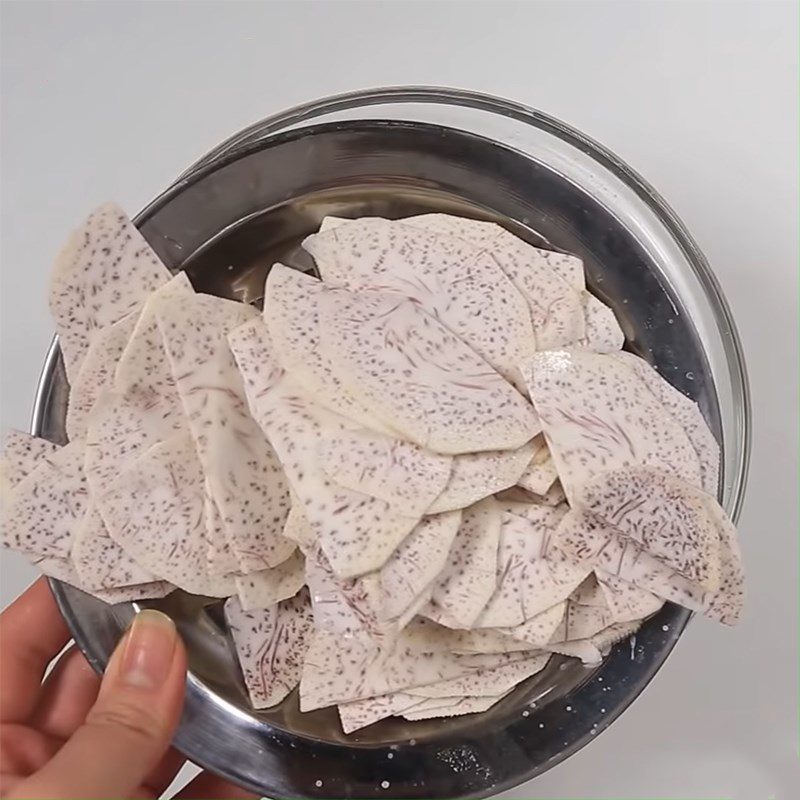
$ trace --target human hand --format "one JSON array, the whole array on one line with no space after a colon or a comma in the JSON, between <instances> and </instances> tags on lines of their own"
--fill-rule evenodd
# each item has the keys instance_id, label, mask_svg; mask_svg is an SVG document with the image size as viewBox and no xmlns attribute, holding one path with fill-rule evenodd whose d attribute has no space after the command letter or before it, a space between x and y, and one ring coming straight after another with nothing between
<instances>
[{"instance_id":1,"label":"human hand","mask_svg":"<svg viewBox=\"0 0 800 800\"><path fill-rule=\"evenodd\" d=\"M63 654L45 680L46 668L71 639L46 580L40 579L0 615L0 797L63 800L136 800L159 797L174 778L185 759L169 745L180 718L186 675L186 652L171 620L158 612L142 611L114 651L101 682L74 644ZM210 774L202 773L175 796L181 800L239 800L254 796Z\"/></svg>"}]
</instances>

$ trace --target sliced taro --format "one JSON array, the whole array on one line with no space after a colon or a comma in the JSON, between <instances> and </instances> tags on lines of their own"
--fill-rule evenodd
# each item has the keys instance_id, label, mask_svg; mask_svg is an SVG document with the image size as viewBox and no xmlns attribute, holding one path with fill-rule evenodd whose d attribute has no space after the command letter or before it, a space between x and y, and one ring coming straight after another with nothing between
<instances>
[{"instance_id":1,"label":"sliced taro","mask_svg":"<svg viewBox=\"0 0 800 800\"><path fill-rule=\"evenodd\" d=\"M442 613L435 618L448 620L452 627L471 627L495 591L497 579L497 563L502 515L499 505L493 498L487 498L465 510L445 564L434 585L430 603Z\"/></svg>"},{"instance_id":2,"label":"sliced taro","mask_svg":"<svg viewBox=\"0 0 800 800\"><path fill-rule=\"evenodd\" d=\"M143 567L136 561L111 538L104 522L91 500L82 520L75 530L70 555L81 586L89 590L111 590L121 587L127 587L157 582L157 575Z\"/></svg>"},{"instance_id":3,"label":"sliced taro","mask_svg":"<svg viewBox=\"0 0 800 800\"><path fill-rule=\"evenodd\" d=\"M554 462L543 436L539 435L534 440L534 450L532 456L525 469L518 479L516 484L535 495L545 496L558 478L558 473Z\"/></svg>"},{"instance_id":4,"label":"sliced taro","mask_svg":"<svg viewBox=\"0 0 800 800\"><path fill-rule=\"evenodd\" d=\"M392 434L392 428L382 422L350 391L325 355L321 342L319 298L330 289L312 276L276 263L269 272L265 289L264 318L269 328L271 340L280 363L320 404L372 430Z\"/></svg>"},{"instance_id":5,"label":"sliced taro","mask_svg":"<svg viewBox=\"0 0 800 800\"><path fill-rule=\"evenodd\" d=\"M497 588L475 623L477 627L511 627L519 625L566 599L592 570L579 562L552 556L548 551L550 539L564 513L559 510L539 506L538 519L521 517L507 513L503 514L497 568Z\"/></svg>"},{"instance_id":6,"label":"sliced taro","mask_svg":"<svg viewBox=\"0 0 800 800\"><path fill-rule=\"evenodd\" d=\"M76 380L94 332L118 321L141 306L151 293L171 279L169 272L122 210L113 203L98 207L72 235L56 259L51 280L49 304L59 338L68 379L72 384Z\"/></svg>"},{"instance_id":7,"label":"sliced taro","mask_svg":"<svg viewBox=\"0 0 800 800\"><path fill-rule=\"evenodd\" d=\"M342 430L323 437L319 450L323 469L332 480L344 487L360 493L379 498L404 509L407 516L420 516L425 513L435 513L429 509L434 500L441 494L450 479L453 459L429 452L415 445L368 431L354 431Z\"/></svg>"},{"instance_id":8,"label":"sliced taro","mask_svg":"<svg viewBox=\"0 0 800 800\"><path fill-rule=\"evenodd\" d=\"M531 397L540 416L546 438L569 502L573 505L583 485L600 472L627 466L645 466L656 467L679 477L693 485L701 485L699 458L685 432L646 387L636 373L614 356L575 349L537 353L526 374Z\"/></svg>"},{"instance_id":9,"label":"sliced taro","mask_svg":"<svg viewBox=\"0 0 800 800\"><path fill-rule=\"evenodd\" d=\"M101 392L88 419L86 446L86 477L102 514L106 514L101 500L111 482L124 472L128 464L146 449L178 433L188 432L187 424L166 355L155 315L159 305L187 299L193 292L185 274L181 273L148 298L117 365L113 386Z\"/></svg>"},{"instance_id":10,"label":"sliced taro","mask_svg":"<svg viewBox=\"0 0 800 800\"><path fill-rule=\"evenodd\" d=\"M314 257L324 282L360 291L376 289L396 293L428 312L508 379L520 385L518 365L525 362L535 348L530 315L525 300L490 254L455 237L435 234L397 222L372 218L360 220L308 238L303 245Z\"/></svg>"},{"instance_id":11,"label":"sliced taro","mask_svg":"<svg viewBox=\"0 0 800 800\"><path fill-rule=\"evenodd\" d=\"M272 707L280 702L297 686L302 673L303 663L313 635L313 621L307 591L302 591L293 597L265 609L247 611L243 609L236 597L229 598L225 605L225 615L251 703L255 709Z\"/></svg>"},{"instance_id":12,"label":"sliced taro","mask_svg":"<svg viewBox=\"0 0 800 800\"><path fill-rule=\"evenodd\" d=\"M153 446L137 457L111 485L103 498L103 514L110 536L142 566L178 587L194 594L226 598L236 592L235 582L232 575L212 576L208 571L203 476L192 437L186 432L177 434Z\"/></svg>"},{"instance_id":13,"label":"sliced taro","mask_svg":"<svg viewBox=\"0 0 800 800\"><path fill-rule=\"evenodd\" d=\"M295 596L306 583L304 564L304 560L299 551L295 551L290 557L275 567L262 570L235 577L236 590L242 609L246 611L269 607Z\"/></svg>"},{"instance_id":14,"label":"sliced taro","mask_svg":"<svg viewBox=\"0 0 800 800\"><path fill-rule=\"evenodd\" d=\"M70 440L87 437L89 416L96 403L104 391L112 388L117 365L135 329L139 315L136 310L113 324L95 331L92 337L82 364L70 387L66 419L66 431Z\"/></svg>"},{"instance_id":15,"label":"sliced taro","mask_svg":"<svg viewBox=\"0 0 800 800\"><path fill-rule=\"evenodd\" d=\"M408 439L434 452L455 454L519 448L530 440L540 429L532 407L515 389L474 352L436 320L411 301L385 292L355 293L341 291L328 293L320 300L323 343L344 380L376 414L387 420Z\"/></svg>"},{"instance_id":16,"label":"sliced taro","mask_svg":"<svg viewBox=\"0 0 800 800\"><path fill-rule=\"evenodd\" d=\"M159 306L156 316L177 389L197 450L211 497L221 515L225 538L233 551L240 571L246 573L275 567L290 556L296 546L281 534L289 508L288 486L277 457L249 410L242 379L227 341L227 333L258 316L255 309L241 303L202 294L194 294L177 303Z\"/></svg>"},{"instance_id":17,"label":"sliced taro","mask_svg":"<svg viewBox=\"0 0 800 800\"><path fill-rule=\"evenodd\" d=\"M634 370L643 382L686 433L696 452L700 462L702 488L709 494L716 498L719 484L720 455L719 446L697 404L675 388L649 364L641 358L631 353L619 352L614 356Z\"/></svg>"},{"instance_id":18,"label":"sliced taro","mask_svg":"<svg viewBox=\"0 0 800 800\"><path fill-rule=\"evenodd\" d=\"M452 470L445 486L428 508L427 513L437 513L465 508L489 496L512 486L517 482L530 462L534 451L536 438L515 450L501 450L458 455L452 458Z\"/></svg>"},{"instance_id":19,"label":"sliced taro","mask_svg":"<svg viewBox=\"0 0 800 800\"><path fill-rule=\"evenodd\" d=\"M12 487L11 495L3 511L2 542L7 547L30 556L68 558L77 526L82 522L89 503L89 495L83 468L85 449L84 441L77 441L50 452L46 444L42 445L32 439L27 444L25 459L29 459L27 466L33 466L33 470ZM22 456L9 456L7 451L7 457L18 459L14 463L23 464Z\"/></svg>"}]
</instances>

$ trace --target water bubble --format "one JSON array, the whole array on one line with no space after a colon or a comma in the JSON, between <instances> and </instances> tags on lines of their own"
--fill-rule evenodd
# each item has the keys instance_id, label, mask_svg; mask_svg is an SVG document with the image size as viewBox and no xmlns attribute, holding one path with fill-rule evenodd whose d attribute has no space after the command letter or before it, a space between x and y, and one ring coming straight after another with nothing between
<instances>
[{"instance_id":1,"label":"water bubble","mask_svg":"<svg viewBox=\"0 0 800 800\"><path fill-rule=\"evenodd\" d=\"M542 729L546 726L545 725L544 723L539 723L539 728Z\"/></svg>"},{"instance_id":2,"label":"water bubble","mask_svg":"<svg viewBox=\"0 0 800 800\"><path fill-rule=\"evenodd\" d=\"M572 706L570 705L568 705L564 708L566 708L566 711L571 712L572 710Z\"/></svg>"},{"instance_id":3,"label":"water bubble","mask_svg":"<svg viewBox=\"0 0 800 800\"><path fill-rule=\"evenodd\" d=\"M666 632L670 630L669 625L664 624L666 625L662 625L662 631Z\"/></svg>"},{"instance_id":4,"label":"water bubble","mask_svg":"<svg viewBox=\"0 0 800 800\"><path fill-rule=\"evenodd\" d=\"M673 318L669 318L667 323L671 325L674 324L674 320Z\"/></svg>"},{"instance_id":5,"label":"water bubble","mask_svg":"<svg viewBox=\"0 0 800 800\"><path fill-rule=\"evenodd\" d=\"M390 786L390 782L387 780L383 780L380 785L382 786L380 787L387 790Z\"/></svg>"},{"instance_id":6,"label":"water bubble","mask_svg":"<svg viewBox=\"0 0 800 800\"><path fill-rule=\"evenodd\" d=\"M606 713L606 708L602 707L604 708L600 708L600 712L602 713Z\"/></svg>"},{"instance_id":7,"label":"water bubble","mask_svg":"<svg viewBox=\"0 0 800 800\"><path fill-rule=\"evenodd\" d=\"M394 754L393 752L389 752L387 755L388 760L389 759L393 759L394 758Z\"/></svg>"},{"instance_id":8,"label":"water bubble","mask_svg":"<svg viewBox=\"0 0 800 800\"><path fill-rule=\"evenodd\" d=\"M323 785L323 781L319 779L315 781L315 785L317 788L321 788Z\"/></svg>"},{"instance_id":9,"label":"water bubble","mask_svg":"<svg viewBox=\"0 0 800 800\"><path fill-rule=\"evenodd\" d=\"M690 371L685 373L685 377L689 380L694 380L694 376L695 377L693 372Z\"/></svg>"},{"instance_id":10,"label":"water bubble","mask_svg":"<svg viewBox=\"0 0 800 800\"><path fill-rule=\"evenodd\" d=\"M530 713L527 709L522 711L522 716L524 717L528 717Z\"/></svg>"},{"instance_id":11,"label":"water bubble","mask_svg":"<svg viewBox=\"0 0 800 800\"><path fill-rule=\"evenodd\" d=\"M601 676L600 676L597 678L598 682L603 682L604 678Z\"/></svg>"}]
</instances>

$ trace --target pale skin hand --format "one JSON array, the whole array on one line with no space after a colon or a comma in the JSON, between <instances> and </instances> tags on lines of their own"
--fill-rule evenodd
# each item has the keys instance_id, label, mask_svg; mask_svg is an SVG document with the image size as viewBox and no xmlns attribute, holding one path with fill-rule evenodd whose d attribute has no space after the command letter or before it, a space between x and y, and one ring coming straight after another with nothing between
<instances>
[{"instance_id":1,"label":"pale skin hand","mask_svg":"<svg viewBox=\"0 0 800 800\"><path fill-rule=\"evenodd\" d=\"M185 649L169 618L152 611L140 614L113 654L102 682L74 645L61 656L52 672L44 679L46 669L71 638L56 606L47 582L41 578L0 615L0 796L5 798L67 800L141 800L160 797L183 763L183 757L169 746L180 716L186 673ZM204 772L174 797L179 800L246 800L254 795Z\"/></svg>"}]
</instances>

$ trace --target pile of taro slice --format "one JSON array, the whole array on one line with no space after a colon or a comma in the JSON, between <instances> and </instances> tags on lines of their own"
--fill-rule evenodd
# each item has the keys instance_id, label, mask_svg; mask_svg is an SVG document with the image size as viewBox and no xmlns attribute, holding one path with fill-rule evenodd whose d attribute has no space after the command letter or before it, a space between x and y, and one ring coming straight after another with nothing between
<instances>
[{"instance_id":1,"label":"pile of taro slice","mask_svg":"<svg viewBox=\"0 0 800 800\"><path fill-rule=\"evenodd\" d=\"M298 687L301 711L336 705L346 733L393 715L415 720L482 712L544 668L554 652L593 664L669 600L731 625L742 611L743 575L735 531L716 501L720 450L697 407L640 358L621 349L625 339L613 312L586 289L582 262L574 256L535 248L495 224L436 214L398 220L328 218L304 244L322 279L276 264L267 277L263 314L249 306L195 292L183 273L172 277L121 211L110 204L95 211L73 236L56 262L50 300L71 387L64 448L16 431L7 435L2 471L3 543L31 558L42 571L109 602L162 597L174 589L225 600L225 617L253 708L271 708Z\"/></svg>"}]
</instances>

